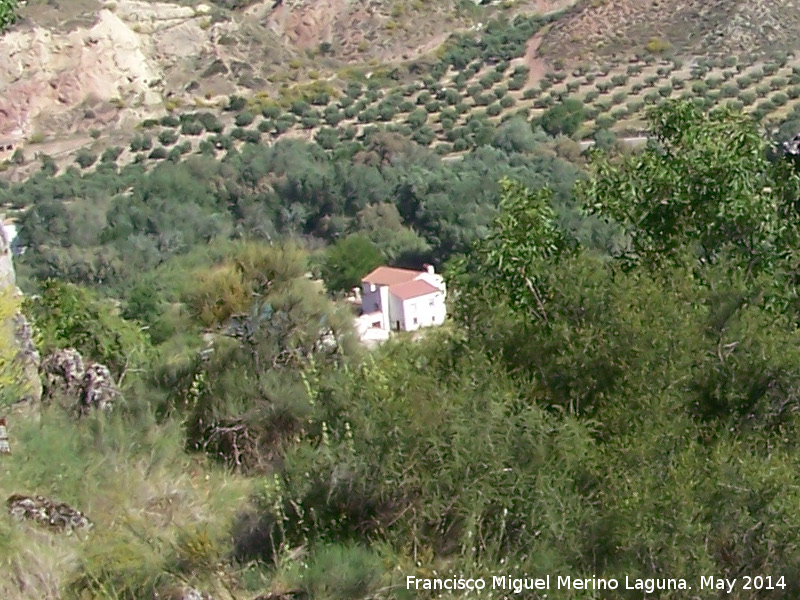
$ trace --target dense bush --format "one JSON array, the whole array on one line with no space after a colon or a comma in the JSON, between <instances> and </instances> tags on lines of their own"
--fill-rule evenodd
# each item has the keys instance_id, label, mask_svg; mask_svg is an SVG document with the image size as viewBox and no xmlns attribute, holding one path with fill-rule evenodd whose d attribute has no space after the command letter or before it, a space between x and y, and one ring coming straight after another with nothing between
<instances>
[{"instance_id":1,"label":"dense bush","mask_svg":"<svg viewBox=\"0 0 800 600\"><path fill-rule=\"evenodd\" d=\"M541 126L549 135L571 135L575 133L583 122L585 118L583 105L579 100L573 99L568 99L563 102L557 104L545 111L541 118Z\"/></svg>"}]
</instances>

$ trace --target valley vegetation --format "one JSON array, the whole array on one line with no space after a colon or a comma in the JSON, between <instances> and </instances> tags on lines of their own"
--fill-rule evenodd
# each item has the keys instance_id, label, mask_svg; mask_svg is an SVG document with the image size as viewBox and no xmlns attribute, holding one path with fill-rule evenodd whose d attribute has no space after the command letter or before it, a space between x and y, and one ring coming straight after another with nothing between
<instances>
[{"instance_id":1,"label":"valley vegetation","mask_svg":"<svg viewBox=\"0 0 800 600\"><path fill-rule=\"evenodd\" d=\"M41 352L69 346L109 366L125 397L115 412L76 419L56 404L12 410L13 455L1 458L0 492L45 493L79 507L97 523L89 534L62 538L1 518L0 540L1 590L4 598L142 599L190 585L217 598L420 598L424 592L405 590L405 576L561 575L623 578L783 575L786 587L759 593L758 598L796 597L800 506L797 396L800 382L797 280L800 182L792 163L774 154L752 118L729 108L708 113L690 102L671 102L650 111L651 142L640 153L594 151L581 168L548 151L534 134L498 130L490 141L460 161L445 161L429 150L387 134L375 134L358 152L327 153L314 144L290 141L161 164L153 169L109 164L89 173L40 174L2 191L3 199L23 208L18 272ZM444 268L449 281L451 322L417 340L398 338L368 353L353 336L351 311L317 279L344 290L376 261L412 266L431 260ZM590 592L550 590L550 598L596 597ZM620 589L604 598L641 598ZM658 597L685 598L674 590Z\"/></svg>"}]
</instances>

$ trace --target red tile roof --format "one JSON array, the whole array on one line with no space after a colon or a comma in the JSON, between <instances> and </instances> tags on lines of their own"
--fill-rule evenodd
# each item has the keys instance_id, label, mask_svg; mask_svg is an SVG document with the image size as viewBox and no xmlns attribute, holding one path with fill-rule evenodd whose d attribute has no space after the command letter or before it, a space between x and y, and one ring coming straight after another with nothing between
<instances>
[{"instance_id":1,"label":"red tile roof","mask_svg":"<svg viewBox=\"0 0 800 600\"><path fill-rule=\"evenodd\" d=\"M401 283L390 286L389 291L391 294L402 300L406 300L442 291L425 280L414 280L403 283Z\"/></svg>"},{"instance_id":2,"label":"red tile roof","mask_svg":"<svg viewBox=\"0 0 800 600\"><path fill-rule=\"evenodd\" d=\"M390 286L401 283L409 282L415 279L425 272L384 266L380 266L364 277L361 282L378 285L386 285Z\"/></svg>"}]
</instances>

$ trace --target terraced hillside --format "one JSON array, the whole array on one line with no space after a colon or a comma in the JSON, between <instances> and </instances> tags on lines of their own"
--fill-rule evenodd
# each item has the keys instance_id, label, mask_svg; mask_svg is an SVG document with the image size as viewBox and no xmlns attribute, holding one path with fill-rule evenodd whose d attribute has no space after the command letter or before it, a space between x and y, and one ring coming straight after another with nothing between
<instances>
[{"instance_id":1,"label":"terraced hillside","mask_svg":"<svg viewBox=\"0 0 800 600\"><path fill-rule=\"evenodd\" d=\"M769 60L756 61L751 57L684 60L649 57L548 71L538 80L532 74L526 56L526 40L547 23L542 18L520 18L511 23L492 23L479 39L457 38L441 50L438 61L417 61L405 69L348 70L335 79L285 87L279 97L230 95L222 104L174 110L163 117L143 121L133 138L99 136L75 154L70 148L58 160L61 168L75 162L85 170L98 164L177 160L189 153L217 154L248 143L269 143L287 136L316 141L320 146L331 151L343 144L358 142L378 131L394 132L445 155L462 153L490 141L499 124L513 119L516 128L524 121L541 124L548 110L571 98L582 104L582 124L571 134L577 139L589 138L606 129L620 135L635 135L643 130L646 107L677 97L689 98L704 108L726 105L748 112L767 127L800 119L800 60L789 53L775 53ZM20 170L39 168L24 159L18 161ZM35 144L30 146L31 154L37 152Z\"/></svg>"},{"instance_id":2,"label":"terraced hillside","mask_svg":"<svg viewBox=\"0 0 800 600\"><path fill-rule=\"evenodd\" d=\"M577 139L587 139L602 131L634 136L643 130L646 107L677 97L690 98L705 109L724 104L747 111L769 128L800 119L800 62L792 52L777 50L760 57L752 53L714 57L682 57L675 49L653 48L621 57L578 61L545 60L547 45L590 14L586 7L544 17L534 14L509 18L501 12L494 19L452 36L434 52L408 61L345 66L321 57L302 59L318 65L319 70L303 71L299 62L282 76L273 71L269 91L235 86L236 93L174 96L139 124L136 131L100 126L90 118L105 116L103 105L87 105L82 109L88 119L69 136L32 136L13 154L0 155L7 178L19 179L39 168L31 158L39 154L60 170L76 162L83 170L108 162L123 164L177 159L189 153L219 153L249 143L271 143L286 136L315 141L326 150L360 141L378 131L395 132L444 155L459 154L488 142L499 125L512 119L516 128L524 121L541 125L548 112L568 98L580 102L580 127L567 133ZM688 32L688 22L699 23L696 33L715 21L731 27L759 6L714 2L695 13L690 3L661 3L650 13L649 26L672 21ZM636 16L648 3L606 4L593 8L609 18L625 14ZM747 30L754 47L764 49L770 41L780 40L753 26ZM567 8L573 3L553 1L516 4L516 10ZM771 18L794 6L791 2L776 2L759 22L768 29ZM221 72L213 76L225 80L228 76Z\"/></svg>"}]
</instances>

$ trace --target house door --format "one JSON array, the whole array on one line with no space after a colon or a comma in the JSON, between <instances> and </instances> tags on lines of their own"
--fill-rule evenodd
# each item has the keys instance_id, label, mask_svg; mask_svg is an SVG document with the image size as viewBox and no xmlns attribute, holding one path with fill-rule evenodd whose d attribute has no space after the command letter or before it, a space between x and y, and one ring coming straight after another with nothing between
<instances>
[{"instance_id":1,"label":"house door","mask_svg":"<svg viewBox=\"0 0 800 600\"><path fill-rule=\"evenodd\" d=\"M398 321L400 320L396 321L396 330L399 331L400 331L400 321Z\"/></svg>"}]
</instances>

